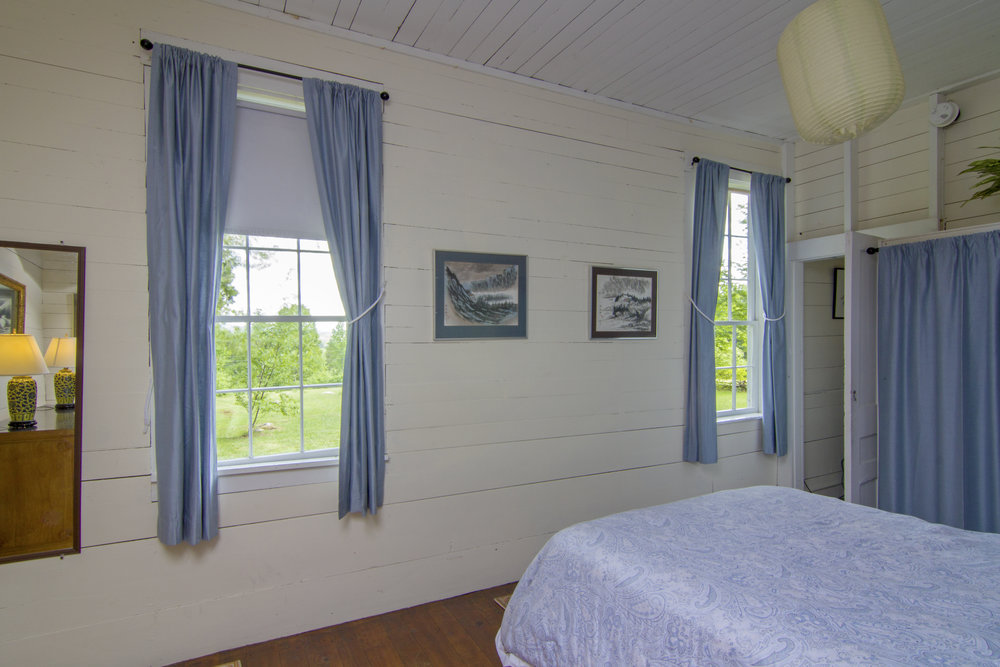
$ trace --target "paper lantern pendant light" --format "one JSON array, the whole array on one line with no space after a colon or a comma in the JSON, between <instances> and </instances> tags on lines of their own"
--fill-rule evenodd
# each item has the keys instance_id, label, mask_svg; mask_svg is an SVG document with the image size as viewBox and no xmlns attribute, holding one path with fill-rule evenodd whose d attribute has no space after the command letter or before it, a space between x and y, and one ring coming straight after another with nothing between
<instances>
[{"instance_id":1,"label":"paper lantern pendant light","mask_svg":"<svg viewBox=\"0 0 1000 667\"><path fill-rule=\"evenodd\" d=\"M819 0L799 13L784 30L778 42L777 57L786 94L798 132L803 139L811 143L834 144L849 140L876 126L895 112L903 101L904 85L900 64L883 10L878 0Z\"/></svg>"}]
</instances>

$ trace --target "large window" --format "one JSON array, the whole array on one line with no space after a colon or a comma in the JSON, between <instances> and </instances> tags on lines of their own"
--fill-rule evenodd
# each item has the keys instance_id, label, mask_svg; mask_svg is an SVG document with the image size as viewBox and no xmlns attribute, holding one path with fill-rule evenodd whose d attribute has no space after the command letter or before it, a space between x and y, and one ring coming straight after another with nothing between
<instances>
[{"instance_id":1,"label":"large window","mask_svg":"<svg viewBox=\"0 0 1000 667\"><path fill-rule=\"evenodd\" d=\"M325 237L302 99L301 82L240 69L232 169L215 328L216 368L216 444L219 466L328 457L338 454L346 322L328 246Z\"/></svg>"},{"instance_id":2,"label":"large window","mask_svg":"<svg viewBox=\"0 0 1000 667\"><path fill-rule=\"evenodd\" d=\"M224 243L222 271L215 327L217 450L220 465L334 455L339 445L342 378L346 332L344 308L340 300L327 242L302 239L227 234Z\"/></svg>"},{"instance_id":3,"label":"large window","mask_svg":"<svg viewBox=\"0 0 1000 667\"><path fill-rule=\"evenodd\" d=\"M720 415L759 412L759 356L758 347L760 319L757 276L754 264L748 218L749 200L748 186L744 187L731 183L730 187L716 311L715 337L716 389L717 410Z\"/></svg>"}]
</instances>

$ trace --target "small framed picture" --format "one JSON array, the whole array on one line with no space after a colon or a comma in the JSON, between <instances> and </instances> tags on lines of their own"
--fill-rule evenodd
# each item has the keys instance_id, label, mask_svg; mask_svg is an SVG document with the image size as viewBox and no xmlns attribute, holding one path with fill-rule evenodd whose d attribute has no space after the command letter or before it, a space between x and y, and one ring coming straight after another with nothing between
<instances>
[{"instance_id":1,"label":"small framed picture","mask_svg":"<svg viewBox=\"0 0 1000 667\"><path fill-rule=\"evenodd\" d=\"M434 270L435 297L434 301L435 339L515 338L527 338L527 289L526 256L450 251L435 251Z\"/></svg>"},{"instance_id":2,"label":"small framed picture","mask_svg":"<svg viewBox=\"0 0 1000 667\"><path fill-rule=\"evenodd\" d=\"M832 319L844 319L845 305L845 289L844 268L834 268L833 272L833 286Z\"/></svg>"},{"instance_id":3,"label":"small framed picture","mask_svg":"<svg viewBox=\"0 0 1000 667\"><path fill-rule=\"evenodd\" d=\"M0 334L9 334L24 333L25 319L25 285L4 275L0 274Z\"/></svg>"},{"instance_id":4,"label":"small framed picture","mask_svg":"<svg viewBox=\"0 0 1000 667\"><path fill-rule=\"evenodd\" d=\"M655 271L601 267L593 266L591 278L591 338L650 338L656 336L657 276Z\"/></svg>"}]
</instances>

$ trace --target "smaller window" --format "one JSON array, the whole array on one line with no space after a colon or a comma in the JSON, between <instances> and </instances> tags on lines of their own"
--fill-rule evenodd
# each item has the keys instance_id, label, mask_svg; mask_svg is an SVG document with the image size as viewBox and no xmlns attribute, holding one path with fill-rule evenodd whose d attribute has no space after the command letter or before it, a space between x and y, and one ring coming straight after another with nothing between
<instances>
[{"instance_id":1,"label":"smaller window","mask_svg":"<svg viewBox=\"0 0 1000 667\"><path fill-rule=\"evenodd\" d=\"M722 416L759 411L758 398L759 371L757 346L760 322L757 275L753 257L748 215L749 207L749 193L746 185L730 183L716 311L715 335L716 389L717 412Z\"/></svg>"}]
</instances>

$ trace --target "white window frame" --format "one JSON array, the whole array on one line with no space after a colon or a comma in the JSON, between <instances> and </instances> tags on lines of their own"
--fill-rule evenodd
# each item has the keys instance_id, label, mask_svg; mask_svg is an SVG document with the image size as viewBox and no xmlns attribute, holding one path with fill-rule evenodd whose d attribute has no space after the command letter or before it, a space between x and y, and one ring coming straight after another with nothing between
<instances>
[{"instance_id":1,"label":"white window frame","mask_svg":"<svg viewBox=\"0 0 1000 667\"><path fill-rule=\"evenodd\" d=\"M219 494L332 481L338 477L339 447L320 450L314 453L279 455L247 460L217 461L216 467L219 478ZM237 105L269 109L276 112L303 117L305 110L300 85L293 80L263 76L240 69L241 79L237 88ZM301 385L301 328L299 352ZM275 230L272 235L280 236L279 230ZM302 427L302 415L300 411L300 430ZM263 318L270 321L278 318ZM247 285L249 290L249 275Z\"/></svg>"},{"instance_id":2,"label":"white window frame","mask_svg":"<svg viewBox=\"0 0 1000 667\"><path fill-rule=\"evenodd\" d=\"M731 365L716 367L716 376L719 370L730 369L733 377L732 392L736 391L735 377L737 369L748 368L747 406L742 408L716 409L717 421L725 421L759 417L761 413L760 401L762 368L761 363L761 338L763 331L763 318L759 278L757 270L754 248L755 239L748 223L747 249L748 255L747 280L748 285L747 310L749 320L731 320L732 286L732 279L730 271L730 285L727 291L730 300L725 304L717 304L715 326L746 326L748 331L748 357L746 365L737 365L735 357L735 344L732 348ZM727 193L727 212L726 227L723 241L729 251L722 254L732 262L731 241L732 192L749 193L749 174L731 175ZM731 396L729 405L732 406L735 401ZM725 318L720 318L719 312L725 313Z\"/></svg>"},{"instance_id":3,"label":"white window frame","mask_svg":"<svg viewBox=\"0 0 1000 667\"><path fill-rule=\"evenodd\" d=\"M246 326L247 344L246 351L247 387L235 389L216 389L215 395L246 393L252 397L256 391L298 390L299 418L299 451L291 453L255 456L253 452L253 435L251 411L253 407L251 399L247 401L248 419L249 457L241 459L219 460L217 466L220 472L230 468L258 472L264 469L286 469L289 463L310 465L322 461L328 465L339 460L339 446L313 450L305 450L305 422L304 399L305 390L342 386L341 382L308 384L304 382L302 340L302 325L310 323L347 322L346 315L255 315L247 313L243 315L216 315L215 324L241 324ZM298 385L253 387L250 371L252 355L250 330L253 323L298 323ZM224 248L244 253L243 267L248 300L252 301L250 257L254 251L296 254L296 292L297 304L301 306L302 282L302 254L320 254L329 256L329 252L303 248L303 242L309 239L295 239L295 249L252 245L253 236L243 237L246 241L245 245L236 246L224 245Z\"/></svg>"}]
</instances>

